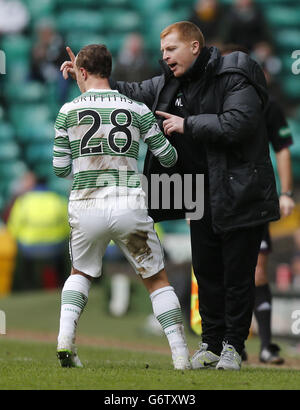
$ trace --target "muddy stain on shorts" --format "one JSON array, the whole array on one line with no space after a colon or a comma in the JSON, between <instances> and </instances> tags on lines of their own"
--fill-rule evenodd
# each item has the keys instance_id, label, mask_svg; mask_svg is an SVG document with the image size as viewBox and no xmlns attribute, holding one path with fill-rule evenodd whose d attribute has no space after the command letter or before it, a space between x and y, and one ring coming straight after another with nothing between
<instances>
[{"instance_id":1,"label":"muddy stain on shorts","mask_svg":"<svg viewBox=\"0 0 300 410\"><path fill-rule=\"evenodd\" d=\"M134 258L135 258L138 263L141 263L147 259L151 259L153 257L151 254L151 249L147 243L148 237L148 233L144 231L137 231L133 233L132 233L127 237L126 241L126 245L129 252L132 256ZM141 267L138 269L140 273L144 273L145 272L145 268ZM151 256L150 258L148 257Z\"/></svg>"}]
</instances>

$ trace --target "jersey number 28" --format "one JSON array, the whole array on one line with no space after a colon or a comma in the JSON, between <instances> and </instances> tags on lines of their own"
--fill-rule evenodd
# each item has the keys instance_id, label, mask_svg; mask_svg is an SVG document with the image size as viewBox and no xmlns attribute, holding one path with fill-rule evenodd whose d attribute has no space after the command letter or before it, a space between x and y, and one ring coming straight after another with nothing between
<instances>
[{"instance_id":1,"label":"jersey number 28","mask_svg":"<svg viewBox=\"0 0 300 410\"><path fill-rule=\"evenodd\" d=\"M111 130L108 136L108 144L112 151L122 154L127 152L131 146L132 140L132 136L130 131L128 127L132 124L132 118L131 114L128 110L124 109L115 109L111 114L111 122L114 126ZM81 141L80 151L81 155L90 154L98 154L103 153L103 149L102 142L96 146L89 146L89 142L92 137L97 133L101 125L101 118L100 114L96 111L89 109L78 112L78 116L79 124L83 118L88 116L93 118L93 124L91 128L86 132ZM120 132L125 134L127 139L125 144L121 147L116 145L115 138L115 134ZM126 122L122 124L118 123L117 118L118 114L124 114L126 117Z\"/></svg>"}]
</instances>

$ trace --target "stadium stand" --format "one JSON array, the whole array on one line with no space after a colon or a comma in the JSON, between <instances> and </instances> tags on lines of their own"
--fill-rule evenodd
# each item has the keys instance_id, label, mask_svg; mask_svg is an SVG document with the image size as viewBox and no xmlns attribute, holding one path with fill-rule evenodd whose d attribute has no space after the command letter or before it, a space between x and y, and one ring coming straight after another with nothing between
<instances>
[{"instance_id":1,"label":"stadium stand","mask_svg":"<svg viewBox=\"0 0 300 410\"><path fill-rule=\"evenodd\" d=\"M115 58L127 34L131 32L138 32L142 34L154 68L158 70L157 62L160 57L159 46L159 35L162 28L178 20L188 19L196 0L154 0L148 1L130 0L55 0L24 0L23 3L27 8L30 18L29 24L20 32L12 34L0 34L0 49L6 53L6 75L0 75L0 130L1 158L0 207L3 208L10 199L11 186L24 169L30 169L47 176L51 187L61 193L68 194L69 182L57 180L53 175L51 165L51 152L53 140L53 123L61 103L58 99L56 86L50 80L46 84L31 80L29 75L31 51L36 37L36 28L41 19L50 18L55 22L56 29L64 38L65 42L77 52L83 45L90 43L107 43ZM270 25L275 44L275 51L282 63L282 69L277 78L287 98L297 107L300 102L300 85L299 76L291 74L291 66L294 61L291 56L292 51L299 48L300 20L300 6L298 0L257 0L256 2L262 9L266 18ZM296 183L300 179L300 110L295 108L289 118L295 143L291 148L294 170L294 176ZM79 93L75 84L71 83L68 92L68 100L76 97ZM186 232L187 226L181 223L177 225L179 232ZM232 4L232 0L220 0L227 7ZM146 152L141 150L140 165Z\"/></svg>"}]
</instances>

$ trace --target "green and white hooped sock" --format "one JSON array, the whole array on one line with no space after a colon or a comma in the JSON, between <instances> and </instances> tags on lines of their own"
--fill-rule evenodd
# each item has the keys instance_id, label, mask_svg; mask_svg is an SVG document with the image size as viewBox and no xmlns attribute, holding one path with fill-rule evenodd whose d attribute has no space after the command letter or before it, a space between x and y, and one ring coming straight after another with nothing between
<instances>
[{"instance_id":1,"label":"green and white hooped sock","mask_svg":"<svg viewBox=\"0 0 300 410\"><path fill-rule=\"evenodd\" d=\"M161 325L168 340L172 353L180 351L187 352L187 345L185 337L181 307L177 296L172 286L166 286L155 291L150 294L153 310L155 316Z\"/></svg>"},{"instance_id":2,"label":"green and white hooped sock","mask_svg":"<svg viewBox=\"0 0 300 410\"><path fill-rule=\"evenodd\" d=\"M64 340L72 340L73 343L75 339L76 330L79 318L88 300L88 296L91 284L91 281L82 275L78 274L74 274L69 276L69 277L66 281L62 290L61 299L60 325L58 339L58 345Z\"/></svg>"}]
</instances>

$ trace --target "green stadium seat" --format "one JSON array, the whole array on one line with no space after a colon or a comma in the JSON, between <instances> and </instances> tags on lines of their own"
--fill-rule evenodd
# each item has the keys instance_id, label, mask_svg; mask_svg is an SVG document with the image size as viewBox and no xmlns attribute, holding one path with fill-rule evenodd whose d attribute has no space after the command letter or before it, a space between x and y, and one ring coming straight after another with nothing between
<instances>
[{"instance_id":1,"label":"green stadium seat","mask_svg":"<svg viewBox=\"0 0 300 410\"><path fill-rule=\"evenodd\" d=\"M275 5L281 5L283 6L288 5L292 6L293 5L297 5L299 4L298 0L256 0L256 3L262 6L266 6L266 7L270 6L271 7Z\"/></svg>"},{"instance_id":2,"label":"green stadium seat","mask_svg":"<svg viewBox=\"0 0 300 410\"><path fill-rule=\"evenodd\" d=\"M9 203L13 195L14 185L15 180L7 180L3 182L0 182L0 194L3 199L4 202L3 205L4 206Z\"/></svg>"},{"instance_id":3,"label":"green stadium seat","mask_svg":"<svg viewBox=\"0 0 300 410\"><path fill-rule=\"evenodd\" d=\"M117 56L117 55L123 47L125 39L127 35L127 33L120 33L118 34L112 34L107 36L106 44L113 56Z\"/></svg>"},{"instance_id":4,"label":"green stadium seat","mask_svg":"<svg viewBox=\"0 0 300 410\"><path fill-rule=\"evenodd\" d=\"M31 165L35 174L41 177L47 178L48 179L53 177L54 175L55 177L54 173L51 159L48 159L48 160L41 162L37 162Z\"/></svg>"},{"instance_id":5,"label":"green stadium seat","mask_svg":"<svg viewBox=\"0 0 300 410\"><path fill-rule=\"evenodd\" d=\"M0 105L0 121L3 121L5 116L4 112L4 108Z\"/></svg>"},{"instance_id":6,"label":"green stadium seat","mask_svg":"<svg viewBox=\"0 0 300 410\"><path fill-rule=\"evenodd\" d=\"M28 36L16 34L11 35L6 35L2 37L1 44L1 50L5 51L6 58L6 62L8 66L16 61L25 60L29 58L29 55L32 45L30 38Z\"/></svg>"},{"instance_id":7,"label":"green stadium seat","mask_svg":"<svg viewBox=\"0 0 300 410\"><path fill-rule=\"evenodd\" d=\"M189 15L196 2L195 0L185 0L184 2L181 0L172 0L172 9L183 8L183 7L190 12L189 13Z\"/></svg>"},{"instance_id":8,"label":"green stadium seat","mask_svg":"<svg viewBox=\"0 0 300 410\"><path fill-rule=\"evenodd\" d=\"M225 5L229 5L233 4L233 1L235 0L220 0L220 3Z\"/></svg>"},{"instance_id":9,"label":"green stadium seat","mask_svg":"<svg viewBox=\"0 0 300 410\"><path fill-rule=\"evenodd\" d=\"M48 122L34 123L29 126L29 124L25 123L24 126L19 126L17 129L17 133L18 141L23 144L38 143L47 142L51 142L53 143L55 131L54 133L54 121L52 122Z\"/></svg>"},{"instance_id":10,"label":"green stadium seat","mask_svg":"<svg viewBox=\"0 0 300 410\"><path fill-rule=\"evenodd\" d=\"M142 20L140 14L134 11L123 9L103 9L101 12L104 19L104 26L108 33L126 33L131 32L138 31L142 30L143 26Z\"/></svg>"},{"instance_id":11,"label":"green stadium seat","mask_svg":"<svg viewBox=\"0 0 300 410\"><path fill-rule=\"evenodd\" d=\"M295 109L295 111L293 119L299 124L300 124L300 103Z\"/></svg>"},{"instance_id":12,"label":"green stadium seat","mask_svg":"<svg viewBox=\"0 0 300 410\"><path fill-rule=\"evenodd\" d=\"M282 86L283 90L289 98L300 101L300 81L297 75L293 75L290 73L288 73L284 76L282 76Z\"/></svg>"},{"instance_id":13,"label":"green stadium seat","mask_svg":"<svg viewBox=\"0 0 300 410\"><path fill-rule=\"evenodd\" d=\"M54 15L55 11L55 1L51 0L23 0L25 3L32 19L35 21L35 20L39 20Z\"/></svg>"},{"instance_id":14,"label":"green stadium seat","mask_svg":"<svg viewBox=\"0 0 300 410\"><path fill-rule=\"evenodd\" d=\"M132 0L102 0L101 3L101 7L116 7L125 9L126 8L127 10L131 8L132 8L133 4L132 5Z\"/></svg>"},{"instance_id":15,"label":"green stadium seat","mask_svg":"<svg viewBox=\"0 0 300 410\"><path fill-rule=\"evenodd\" d=\"M166 11L168 12L163 12L159 14L156 18L151 21L151 25L149 25L145 38L145 42L147 49L154 50L160 50L160 34L163 29L169 25L178 21L182 20L181 12L173 11Z\"/></svg>"},{"instance_id":16,"label":"green stadium seat","mask_svg":"<svg viewBox=\"0 0 300 410\"><path fill-rule=\"evenodd\" d=\"M13 127L10 123L6 122L1 122L0 125L0 143L8 141L13 141L15 136L15 131Z\"/></svg>"},{"instance_id":17,"label":"green stadium seat","mask_svg":"<svg viewBox=\"0 0 300 410\"><path fill-rule=\"evenodd\" d=\"M4 210L6 203L6 201L3 195L2 196L0 192L0 211L2 212Z\"/></svg>"},{"instance_id":18,"label":"green stadium seat","mask_svg":"<svg viewBox=\"0 0 300 410\"><path fill-rule=\"evenodd\" d=\"M290 28L295 27L295 28L299 27L300 15L300 7L292 7L276 6L272 7L266 8L264 12L267 19L271 26L278 28L281 27L285 27Z\"/></svg>"},{"instance_id":19,"label":"green stadium seat","mask_svg":"<svg viewBox=\"0 0 300 410\"><path fill-rule=\"evenodd\" d=\"M8 84L5 91L6 96L8 100L21 102L26 103L34 103L41 102L45 101L46 95L47 89L46 91L46 86L36 81L25 82L21 87L19 84Z\"/></svg>"},{"instance_id":20,"label":"green stadium seat","mask_svg":"<svg viewBox=\"0 0 300 410\"><path fill-rule=\"evenodd\" d=\"M56 28L63 34L79 31L87 33L89 32L100 33L102 30L105 23L103 15L100 11L95 10L81 9L76 9L74 10L69 10L63 11L58 14L56 21Z\"/></svg>"},{"instance_id":21,"label":"green stadium seat","mask_svg":"<svg viewBox=\"0 0 300 410\"><path fill-rule=\"evenodd\" d=\"M58 10L69 10L80 9L84 6L85 9L88 9L99 8L99 0L55 0L56 6Z\"/></svg>"},{"instance_id":22,"label":"green stadium seat","mask_svg":"<svg viewBox=\"0 0 300 410\"><path fill-rule=\"evenodd\" d=\"M44 104L25 104L27 105L22 104L12 104L9 108L9 117L12 123L16 128L21 127L26 125L30 126L35 123L43 123L51 121L50 112L48 105Z\"/></svg>"},{"instance_id":23,"label":"green stadium seat","mask_svg":"<svg viewBox=\"0 0 300 410\"><path fill-rule=\"evenodd\" d=\"M44 164L51 163L52 165L53 151L53 143L31 143L33 144L28 144L25 149L25 157L28 163L33 166L37 164Z\"/></svg>"},{"instance_id":24,"label":"green stadium seat","mask_svg":"<svg viewBox=\"0 0 300 410\"><path fill-rule=\"evenodd\" d=\"M300 143L300 116L299 114L299 118L288 118L288 123L291 130L291 131L294 141L298 141L298 146Z\"/></svg>"},{"instance_id":25,"label":"green stadium seat","mask_svg":"<svg viewBox=\"0 0 300 410\"><path fill-rule=\"evenodd\" d=\"M9 67L7 64L7 68L5 78L5 85L7 88L10 84L11 85L22 87L23 85L28 79L30 72L30 67L29 58L20 59L21 60L11 61L9 63Z\"/></svg>"},{"instance_id":26,"label":"green stadium seat","mask_svg":"<svg viewBox=\"0 0 300 410\"><path fill-rule=\"evenodd\" d=\"M299 48L300 28L297 28L293 29L286 29L276 30L276 32L274 36L276 44L277 47L283 50L287 51L291 51Z\"/></svg>"},{"instance_id":27,"label":"green stadium seat","mask_svg":"<svg viewBox=\"0 0 300 410\"><path fill-rule=\"evenodd\" d=\"M4 35L0 43L0 49L5 52L6 62L6 69L5 84L12 83L23 83L26 79L28 75L29 69L30 54L31 46L31 42L30 38L24 35Z\"/></svg>"},{"instance_id":28,"label":"green stadium seat","mask_svg":"<svg viewBox=\"0 0 300 410\"><path fill-rule=\"evenodd\" d=\"M48 185L49 189L63 196L68 197L69 195L72 184L72 181L68 179L60 178L56 177L54 174L53 170L51 171L52 175L49 173Z\"/></svg>"},{"instance_id":29,"label":"green stadium seat","mask_svg":"<svg viewBox=\"0 0 300 410\"><path fill-rule=\"evenodd\" d=\"M18 158L20 154L20 149L18 145L15 141L11 140L12 141L1 141L0 157L0 161L3 161L14 160Z\"/></svg>"},{"instance_id":30,"label":"green stadium seat","mask_svg":"<svg viewBox=\"0 0 300 410\"><path fill-rule=\"evenodd\" d=\"M1 178L6 181L9 182L16 179L21 178L22 174L23 176L27 169L27 168L26 164L22 161L18 159L18 160L5 161L1 161L0 166L0 168Z\"/></svg>"},{"instance_id":31,"label":"green stadium seat","mask_svg":"<svg viewBox=\"0 0 300 410\"><path fill-rule=\"evenodd\" d=\"M144 15L150 16L153 18L152 19L157 17L158 13L165 11L171 10L173 3L172 5L172 0L155 0L147 1L135 0L131 0L134 8Z\"/></svg>"},{"instance_id":32,"label":"green stadium seat","mask_svg":"<svg viewBox=\"0 0 300 410\"><path fill-rule=\"evenodd\" d=\"M259 6L263 8L272 7L275 5L283 6L290 5L298 5L300 1L296 0L255 0L255 3L259 5ZM233 4L234 2L234 0L219 0L220 3L228 6ZM177 1L181 1L179 0L174 0Z\"/></svg>"},{"instance_id":33,"label":"green stadium seat","mask_svg":"<svg viewBox=\"0 0 300 410\"><path fill-rule=\"evenodd\" d=\"M67 35L66 40L66 44L71 47L74 53L78 53L81 48L89 44L106 44L107 40L105 36L98 34L79 32L72 32Z\"/></svg>"}]
</instances>

